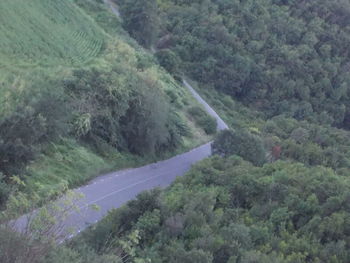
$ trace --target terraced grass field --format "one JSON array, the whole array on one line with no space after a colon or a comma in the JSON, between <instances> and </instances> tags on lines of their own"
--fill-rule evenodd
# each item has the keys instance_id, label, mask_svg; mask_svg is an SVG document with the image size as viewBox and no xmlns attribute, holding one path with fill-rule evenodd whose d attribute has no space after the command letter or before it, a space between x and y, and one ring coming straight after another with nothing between
<instances>
[{"instance_id":1,"label":"terraced grass field","mask_svg":"<svg viewBox=\"0 0 350 263\"><path fill-rule=\"evenodd\" d=\"M10 68L20 66L55 66L59 65L70 66L76 66L85 63L98 55L102 49L105 36L102 30L97 26L95 22L70 0L0 0L0 68Z\"/></svg>"}]
</instances>

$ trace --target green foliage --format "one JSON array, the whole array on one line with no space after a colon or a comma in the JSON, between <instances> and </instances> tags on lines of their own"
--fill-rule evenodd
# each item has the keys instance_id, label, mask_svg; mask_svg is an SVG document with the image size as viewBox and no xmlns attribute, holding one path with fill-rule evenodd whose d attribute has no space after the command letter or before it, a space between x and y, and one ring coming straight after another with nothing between
<instances>
[{"instance_id":1,"label":"green foliage","mask_svg":"<svg viewBox=\"0 0 350 263\"><path fill-rule=\"evenodd\" d=\"M68 110L69 104L66 103L66 99L61 89L58 89L54 92L44 91L32 98L33 94L26 95L23 100L23 105L18 105L17 109L9 115L0 119L0 171L7 177L17 173L30 161L34 159L36 154L40 151L40 145L51 140L55 140L58 136L67 134L69 130L68 119Z\"/></svg>"},{"instance_id":2,"label":"green foliage","mask_svg":"<svg viewBox=\"0 0 350 263\"><path fill-rule=\"evenodd\" d=\"M181 137L185 135L180 122L170 105L162 91L159 83L151 78L140 73L130 72L124 67L117 65L112 70L106 71L100 71L96 69L80 71L76 71L71 79L66 79L65 84L66 88L73 98L76 117L74 123L76 136L81 138L90 143L98 144L102 141L121 150L127 150L136 154L158 154L166 150L172 150L181 144Z\"/></svg>"},{"instance_id":3,"label":"green foliage","mask_svg":"<svg viewBox=\"0 0 350 263\"><path fill-rule=\"evenodd\" d=\"M128 0L120 2L121 12L125 16L123 19L124 27L130 32L131 36L137 40L140 44L148 48L152 47L155 42L158 35L159 25L158 11L157 0L142 1L144 0Z\"/></svg>"},{"instance_id":4,"label":"green foliage","mask_svg":"<svg viewBox=\"0 0 350 263\"><path fill-rule=\"evenodd\" d=\"M147 85L143 85L138 93L132 95L129 108L121 120L122 130L123 135L127 142L128 148L131 152L139 154L156 154L162 147L162 145L167 143L169 134L167 130L167 124L169 116L169 109L167 104L158 98L163 97L157 89L158 88Z\"/></svg>"},{"instance_id":5,"label":"green foliage","mask_svg":"<svg viewBox=\"0 0 350 263\"><path fill-rule=\"evenodd\" d=\"M343 1L282 1L274 0L252 1L201 0L195 1L173 0L151 1L127 0L120 3L125 27L144 47L166 47L156 53L159 64L176 77L181 70L202 84L216 88L205 94L216 108L224 112L234 127L242 124L247 130L225 131L219 134L213 145L213 152L225 158L214 157L195 166L188 175L177 180L169 189L143 193L123 207L116 210L73 242L45 253L44 262L236 262L350 262L350 243L349 187L350 157L349 132L328 126L349 127L349 107L348 48L349 4ZM69 185L80 183L99 170L111 166L92 151L107 155L111 149L143 155L158 155L181 145L183 136L189 135L188 127L175 107L186 110L188 115L209 134L215 132L216 122L199 107L186 107L182 93L165 81L167 77L156 72L153 59L122 41L116 41L108 47L108 57L99 64L64 73L64 84L44 82L51 91L40 88L9 108L8 92L1 90L0 129L0 186L0 204L15 188L8 183L35 190L34 196L39 193L58 194ZM7 33L15 5L21 0L6 1L0 7L4 14L0 29L0 46L7 52L0 56L6 66L25 63L43 65L81 65L99 54L105 41L104 34L118 32L119 22L106 13L101 1L76 1L85 14L73 3L35 0L32 4L22 3L25 14L11 24L16 35ZM0 227L0 250L10 251L6 260L24 262L43 244ZM262 166L275 150L279 149L278 159L285 160ZM20 212L29 207L28 203L20 203L20 195L11 196ZM81 146L72 139L56 141L58 137L74 137L91 150ZM28 177L14 176L28 166ZM37 50L29 42L42 49L41 59L38 63ZM42 38L52 31L58 32L53 39ZM86 14L91 15L105 32L101 31ZM64 26L63 19L73 25L68 29ZM29 163L44 153L34 165ZM14 88L22 81L12 80ZM40 233L40 222L33 227ZM35 29L27 25L37 21ZM19 30L17 21L24 21ZM272 163L278 158L269 158ZM254 166L235 155L251 162Z\"/></svg>"},{"instance_id":6,"label":"green foliage","mask_svg":"<svg viewBox=\"0 0 350 263\"><path fill-rule=\"evenodd\" d=\"M100 174L109 170L113 167L122 168L133 163L124 156L117 153L110 156L113 157L113 162L104 158L103 158L90 149L79 145L75 140L69 139L71 140L61 140L55 143L51 142L49 146L45 148L43 154L33 163L27 166L24 178L25 186L20 188L26 192L39 195L44 200L57 197L62 193L62 188L71 188L85 183L93 178L96 174Z\"/></svg>"},{"instance_id":7,"label":"green foliage","mask_svg":"<svg viewBox=\"0 0 350 263\"><path fill-rule=\"evenodd\" d=\"M7 205L7 211L0 211L0 261L4 263L11 263L15 262L22 263L34 263L45 262L43 260L65 236L63 235L61 225L71 213L77 209L76 204L81 197L78 193L68 192L61 200L65 205L54 203L48 203L38 209L34 210L40 200L37 195L33 194L29 195L17 192L16 195L11 196ZM23 215L18 221L13 220Z\"/></svg>"},{"instance_id":8,"label":"green foliage","mask_svg":"<svg viewBox=\"0 0 350 263\"><path fill-rule=\"evenodd\" d=\"M109 254L99 255L91 249L87 247L80 247L76 250L64 246L60 246L51 250L45 257L41 259L40 263L97 263L122 263L122 260L116 256Z\"/></svg>"},{"instance_id":9,"label":"green foliage","mask_svg":"<svg viewBox=\"0 0 350 263\"><path fill-rule=\"evenodd\" d=\"M91 1L78 0L74 0L75 3L80 7L96 21L96 23L108 33L112 35L118 34L120 36L125 34L124 30L122 30L121 23L114 13L106 11L108 7L106 5L104 1L97 0Z\"/></svg>"},{"instance_id":10,"label":"green foliage","mask_svg":"<svg viewBox=\"0 0 350 263\"><path fill-rule=\"evenodd\" d=\"M4 181L4 177L2 173L0 173L0 204L4 204L6 202L11 191L11 187ZM0 208L1 210L1 205Z\"/></svg>"},{"instance_id":11,"label":"green foliage","mask_svg":"<svg viewBox=\"0 0 350 263\"><path fill-rule=\"evenodd\" d=\"M94 247L94 240L129 240L127 251L131 251L127 259L136 263L138 258L148 259L152 262L235 262L239 263L246 262L348 262L350 258L349 228L348 223L350 219L347 202L349 197L348 190L350 183L349 178L339 176L331 170L321 167L307 167L299 163L277 162L260 167L256 167L236 157L224 158L214 157L198 164L184 177L180 178L170 187L161 193L140 195L138 199L129 203L124 207L114 211L93 229L83 235L77 244L89 244ZM114 251L126 247L117 242L99 243L105 248L97 251ZM138 232L137 239L132 238Z\"/></svg>"},{"instance_id":12,"label":"green foliage","mask_svg":"<svg viewBox=\"0 0 350 263\"><path fill-rule=\"evenodd\" d=\"M110 169L127 167L168 156L173 152L189 148L210 138L207 137L191 137L192 132L200 134L200 128L195 126L185 113L184 103L190 104L193 100L186 98L187 94L169 75L159 68L154 57L144 51L121 27L121 22L109 10L105 3L99 0L87 1L76 0L50 1L34 0L30 2L21 0L9 1L0 2L0 61L0 171L3 175L0 184L0 207L7 198L10 189L18 187L22 191L39 194L45 198L49 196L54 197L62 190L85 182L93 176ZM153 31L155 22L147 16L156 10L156 1L145 4L140 0L137 8L144 10L138 29ZM154 43L145 33L145 43ZM22 184L16 185L17 178ZM17 6L22 6L19 12Z\"/></svg>"},{"instance_id":13,"label":"green foliage","mask_svg":"<svg viewBox=\"0 0 350 263\"><path fill-rule=\"evenodd\" d=\"M178 77L180 76L180 65L181 61L177 55L172 51L168 49L164 49L157 52L155 55L160 65L165 68L168 72L172 74L173 76Z\"/></svg>"},{"instance_id":14,"label":"green foliage","mask_svg":"<svg viewBox=\"0 0 350 263\"><path fill-rule=\"evenodd\" d=\"M112 211L109 217L105 217L96 227L93 232L86 231L81 235L85 243L96 251L101 252L108 252L108 249L119 243L120 239L129 239L133 236L134 243L139 243L138 239L141 235L146 238L151 238L150 233L155 233L153 232L159 228L159 216L160 204L159 200L160 192L159 188L148 192L144 192L138 195L138 198L129 202L127 207L122 207L114 211ZM137 232L130 233L128 232L134 225ZM145 222L146 218L152 218L151 222ZM81 244L81 240L77 239L77 244ZM131 246L129 249L133 249Z\"/></svg>"},{"instance_id":15,"label":"green foliage","mask_svg":"<svg viewBox=\"0 0 350 263\"><path fill-rule=\"evenodd\" d=\"M187 263L208 263L212 262L212 255L202 250L196 249L192 249L194 250L187 251L182 247L175 243L174 242L173 246L169 246L165 252L167 256L163 259L165 262L174 263L180 262Z\"/></svg>"},{"instance_id":16,"label":"green foliage","mask_svg":"<svg viewBox=\"0 0 350 263\"><path fill-rule=\"evenodd\" d=\"M225 156L236 155L240 156L246 160L251 162L256 165L259 166L263 165L266 161L266 152L264 148L262 140L258 137L244 130L238 129L233 131L229 130L222 131L217 137L212 145L212 150L213 154L217 154L221 156Z\"/></svg>"},{"instance_id":17,"label":"green foliage","mask_svg":"<svg viewBox=\"0 0 350 263\"><path fill-rule=\"evenodd\" d=\"M212 117L205 111L200 107L198 106L193 106L188 109L188 113L191 118L193 118L198 125L203 128L204 131L208 134L213 134L216 132L217 124L216 119Z\"/></svg>"},{"instance_id":18,"label":"green foliage","mask_svg":"<svg viewBox=\"0 0 350 263\"><path fill-rule=\"evenodd\" d=\"M282 151L281 158L287 160L295 160L310 165L320 165L331 168L339 172L343 173L349 169L350 165L349 136L349 132L347 131L327 126L318 125L303 121L298 121L294 119L281 116L276 116L265 123L262 128L262 135L267 138L273 136L278 139L279 143L276 143L281 146ZM266 150L271 151L271 146L277 145L274 143Z\"/></svg>"}]
</instances>

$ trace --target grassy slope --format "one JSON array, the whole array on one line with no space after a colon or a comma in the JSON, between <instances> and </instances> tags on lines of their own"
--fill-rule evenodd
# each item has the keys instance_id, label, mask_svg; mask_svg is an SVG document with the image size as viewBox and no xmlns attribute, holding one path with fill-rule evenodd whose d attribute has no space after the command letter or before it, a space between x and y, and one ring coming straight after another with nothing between
<instances>
[{"instance_id":1,"label":"grassy slope","mask_svg":"<svg viewBox=\"0 0 350 263\"><path fill-rule=\"evenodd\" d=\"M129 65L132 70L136 65L140 57L146 58L151 56L136 44L122 29L117 19L108 10L104 5L100 4L98 9L91 7L90 2L76 0L75 2L67 0L56 1L52 0L2 0L0 4L0 72L0 115L6 116L21 98L20 94L28 88L35 78L45 79L62 78L74 69L84 67L110 67L110 61L116 61ZM66 187L73 187L86 182L98 174L111 170L141 165L155 160L137 157L112 151L107 152L102 156L71 138L62 140L48 146L43 155L28 166L24 190L38 193L43 197L53 196ZM160 81L165 92L175 94L179 109L179 113L191 129L192 136L184 138L183 147L176 152L179 153L211 139L203 131L194 124L186 113L188 107L196 103L187 90L175 83L172 78L154 64L146 70L145 74L151 74ZM168 153L162 157L166 158L175 153Z\"/></svg>"},{"instance_id":2,"label":"grassy slope","mask_svg":"<svg viewBox=\"0 0 350 263\"><path fill-rule=\"evenodd\" d=\"M25 66L42 65L46 66L69 65L79 65L95 57L100 53L103 42L102 31L71 1L39 0L33 0L29 1L21 0L2 0L0 3L0 66L4 67Z\"/></svg>"},{"instance_id":3,"label":"grassy slope","mask_svg":"<svg viewBox=\"0 0 350 263\"><path fill-rule=\"evenodd\" d=\"M16 106L16 101L21 99L20 95L31 83L36 76L50 78L62 75L68 70L85 65L101 55L104 47L109 37L83 10L75 5L73 1L37 0L1 0L0 5L0 116Z\"/></svg>"}]
</instances>

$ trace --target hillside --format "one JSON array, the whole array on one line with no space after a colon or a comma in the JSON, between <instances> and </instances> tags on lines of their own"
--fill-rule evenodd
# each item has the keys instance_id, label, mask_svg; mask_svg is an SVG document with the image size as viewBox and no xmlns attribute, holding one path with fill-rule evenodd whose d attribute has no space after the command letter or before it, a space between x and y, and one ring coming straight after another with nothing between
<instances>
[{"instance_id":1,"label":"hillside","mask_svg":"<svg viewBox=\"0 0 350 263\"><path fill-rule=\"evenodd\" d=\"M142 48L122 29L119 21L101 1L48 1L44 0L26 1L22 0L6 1L0 3L0 154L0 208L4 208L9 197L15 198L18 192L28 194L35 206L55 197L70 188L84 183L103 172L138 165L165 158L209 140L213 131L205 131L207 123L213 123L212 119L205 113L185 89L161 68L150 54ZM188 111L193 107L199 109L200 123Z\"/></svg>"},{"instance_id":2,"label":"hillside","mask_svg":"<svg viewBox=\"0 0 350 263\"><path fill-rule=\"evenodd\" d=\"M101 32L103 41L100 55L83 63L31 69L11 68L3 85L7 99L0 112L0 202L7 205L7 218L59 195L62 191L84 182L100 171L134 165L163 158L213 138L213 121L177 81L185 77L231 128L216 134L211 149L213 156L197 164L184 176L179 178L168 188L143 192L120 208L110 211L107 216L77 236L58 246L50 242L53 238L35 233L45 233L47 225L53 225L46 206L32 226L32 235L15 234L0 226L0 251L7 251L0 260L27 262L30 254L32 263L80 262L125 263L350 263L350 80L349 76L350 4L348 0L245 0L112 0L119 6L122 20L118 20L108 12L101 0L76 0L70 4L94 25L88 32ZM122 193L111 184L111 188L105 189L109 204L113 207L114 193ZM84 209L99 209L91 202ZM130 182L123 190L140 183ZM152 173L153 164L148 167L151 176L159 176Z\"/></svg>"},{"instance_id":3,"label":"hillside","mask_svg":"<svg viewBox=\"0 0 350 263\"><path fill-rule=\"evenodd\" d=\"M301 120L305 120L349 129L349 115L350 111L349 88L350 84L349 73L350 11L349 1L338 0L296 1L265 0L257 2L253 0L243 1L178 1L172 0L150 1L148 5L143 5L143 1L127 1L120 1L122 14L125 14L124 27L141 43L150 42L160 50L156 56L160 58L160 63L175 73L179 69L204 86L228 95L252 109L262 111L267 119L282 114ZM157 35L148 34L149 28L153 28ZM147 16L139 16L140 11Z\"/></svg>"},{"instance_id":4,"label":"hillside","mask_svg":"<svg viewBox=\"0 0 350 263\"><path fill-rule=\"evenodd\" d=\"M301 0L289 1L270 0L256 1L197 0L193 1L177 0L148 1L136 0L119 1L124 27L142 46L156 49L155 55L160 64L176 77L184 75L192 78L192 84L218 112L233 129L222 132L217 136L211 149L215 156L202 162L168 188L144 192L121 208L114 210L103 220L68 244L65 250L57 249L52 256L60 252L82 254L89 250L103 257L109 256L116 262L262 263L266 262L287 263L321 262L344 263L350 261L350 241L349 178L350 172L349 79L350 1L305 1Z\"/></svg>"}]
</instances>

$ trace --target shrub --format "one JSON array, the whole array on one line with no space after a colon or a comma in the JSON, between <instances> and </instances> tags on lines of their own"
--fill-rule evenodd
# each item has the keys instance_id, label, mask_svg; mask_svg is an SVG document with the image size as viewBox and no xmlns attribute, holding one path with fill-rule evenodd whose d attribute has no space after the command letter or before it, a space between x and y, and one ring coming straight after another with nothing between
<instances>
[{"instance_id":1,"label":"shrub","mask_svg":"<svg viewBox=\"0 0 350 263\"><path fill-rule=\"evenodd\" d=\"M195 120L196 124L200 126L207 134L214 134L216 131L217 124L215 118L212 117L207 114L203 109L198 106L192 106L194 107L190 107L188 110L189 115Z\"/></svg>"},{"instance_id":2,"label":"shrub","mask_svg":"<svg viewBox=\"0 0 350 263\"><path fill-rule=\"evenodd\" d=\"M185 132L181 118L176 118L173 109L161 89L160 84L153 81L151 76L146 76L141 73L137 75L117 64L113 70L107 71L103 71L98 69L86 70L81 70L74 72L73 78L66 80L65 85L67 90L75 100L75 112L76 118L74 124L77 137L82 139L89 143L97 144L102 141L110 146L136 154L143 155L147 154L152 155L157 155L164 151L172 150L181 144L181 137ZM124 79L128 80L125 86Z\"/></svg>"},{"instance_id":3,"label":"shrub","mask_svg":"<svg viewBox=\"0 0 350 263\"><path fill-rule=\"evenodd\" d=\"M177 76L181 73L180 72L179 68L181 61L177 55L172 51L168 49L163 50L159 51L156 54L157 59L160 65L165 68L168 72L175 76Z\"/></svg>"},{"instance_id":4,"label":"shrub","mask_svg":"<svg viewBox=\"0 0 350 263\"><path fill-rule=\"evenodd\" d=\"M58 92L44 92L35 96L37 99L33 102L24 102L28 105L24 106L20 105L13 113L0 120L0 171L6 176L17 173L30 161L34 158L36 154L40 151L41 145L60 136L68 132L68 117L67 103L64 103L64 96Z\"/></svg>"},{"instance_id":5,"label":"shrub","mask_svg":"<svg viewBox=\"0 0 350 263\"><path fill-rule=\"evenodd\" d=\"M6 202L11 190L9 184L8 186L4 180L4 178L3 174L0 173L0 207L1 209L1 205L5 203Z\"/></svg>"},{"instance_id":6,"label":"shrub","mask_svg":"<svg viewBox=\"0 0 350 263\"><path fill-rule=\"evenodd\" d=\"M266 161L266 153L263 144L262 140L258 137L252 134L247 131L238 129L234 131L230 130L225 130L221 132L217 137L212 145L212 153L217 154L221 156L225 156L236 155L240 156L244 159L253 163L254 165L259 166L263 165Z\"/></svg>"},{"instance_id":7,"label":"shrub","mask_svg":"<svg viewBox=\"0 0 350 263\"><path fill-rule=\"evenodd\" d=\"M216 122L215 118L212 117L208 115L199 119L198 122L199 126L201 126L206 133L209 134L215 134L217 126L217 122Z\"/></svg>"}]
</instances>

